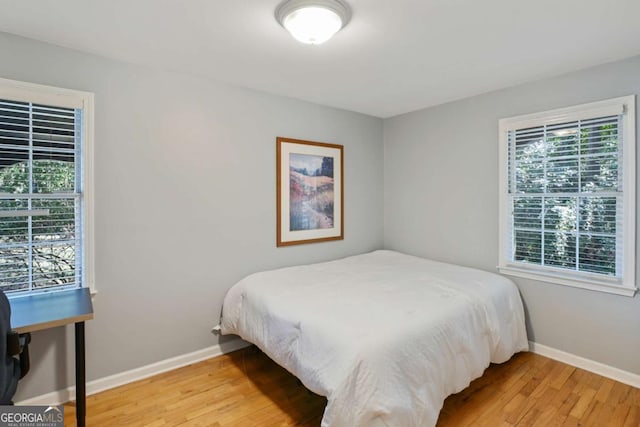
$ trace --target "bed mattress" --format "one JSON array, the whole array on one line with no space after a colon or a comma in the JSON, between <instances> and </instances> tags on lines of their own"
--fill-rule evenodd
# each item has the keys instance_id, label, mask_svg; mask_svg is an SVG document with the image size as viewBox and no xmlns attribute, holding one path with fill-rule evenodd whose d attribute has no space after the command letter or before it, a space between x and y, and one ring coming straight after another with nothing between
<instances>
[{"instance_id":1,"label":"bed mattress","mask_svg":"<svg viewBox=\"0 0 640 427\"><path fill-rule=\"evenodd\" d=\"M506 362L514 353L528 349L522 302L515 284L500 275L402 254L394 251L383 250L334 261L257 273L243 279L229 290L224 301L221 328L223 334L235 334L256 345L271 358L299 378L308 389L327 398L328 402L322 420L322 426L342 427L401 426L434 426L446 397L467 387L472 380L480 376L489 364Z\"/></svg>"}]
</instances>

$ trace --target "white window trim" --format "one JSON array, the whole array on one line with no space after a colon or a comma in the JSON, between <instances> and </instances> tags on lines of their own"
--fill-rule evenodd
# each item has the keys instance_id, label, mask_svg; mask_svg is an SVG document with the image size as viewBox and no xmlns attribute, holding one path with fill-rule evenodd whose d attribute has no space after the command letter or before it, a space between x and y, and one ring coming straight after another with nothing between
<instances>
[{"instance_id":1,"label":"white window trim","mask_svg":"<svg viewBox=\"0 0 640 427\"><path fill-rule=\"evenodd\" d=\"M84 262L84 280L83 287L88 287L93 295L98 292L95 284L94 233L94 181L93 176L94 164L93 160L94 130L94 93L81 91L0 78L0 99L4 99L23 102L30 102L72 108L79 108L83 109L82 134L82 150L84 211L83 226L83 251L82 255Z\"/></svg>"},{"instance_id":2,"label":"white window trim","mask_svg":"<svg viewBox=\"0 0 640 427\"><path fill-rule=\"evenodd\" d=\"M501 273L550 283L633 297L637 290L635 281L636 213L636 166L635 95L622 97L543 112L499 119L499 263L498 268ZM547 266L544 271L538 268L528 268L520 264L511 263L508 258L510 228L509 210L509 198L507 193L508 167L508 150L507 131L542 125L589 119L603 116L623 114L623 179L624 228L623 249L624 254L622 280L611 279L595 274L572 272L558 268L557 272Z\"/></svg>"}]
</instances>

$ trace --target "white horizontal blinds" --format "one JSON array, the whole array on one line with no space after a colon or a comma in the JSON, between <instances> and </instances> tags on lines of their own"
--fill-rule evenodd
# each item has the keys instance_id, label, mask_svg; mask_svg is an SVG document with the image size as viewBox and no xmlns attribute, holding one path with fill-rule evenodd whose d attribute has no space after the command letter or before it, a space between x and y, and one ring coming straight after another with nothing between
<instances>
[{"instance_id":1,"label":"white horizontal blinds","mask_svg":"<svg viewBox=\"0 0 640 427\"><path fill-rule=\"evenodd\" d=\"M81 110L0 99L0 287L6 291L31 291L57 287L80 286L81 275L79 257L81 253L81 234L79 230L82 200L79 162L80 156L80 126Z\"/></svg>"},{"instance_id":2,"label":"white horizontal blinds","mask_svg":"<svg viewBox=\"0 0 640 427\"><path fill-rule=\"evenodd\" d=\"M511 262L557 268L617 277L621 276L622 225L621 136L621 116L607 116L527 128L510 130L508 134L509 177L508 190L512 208L511 231Z\"/></svg>"}]
</instances>

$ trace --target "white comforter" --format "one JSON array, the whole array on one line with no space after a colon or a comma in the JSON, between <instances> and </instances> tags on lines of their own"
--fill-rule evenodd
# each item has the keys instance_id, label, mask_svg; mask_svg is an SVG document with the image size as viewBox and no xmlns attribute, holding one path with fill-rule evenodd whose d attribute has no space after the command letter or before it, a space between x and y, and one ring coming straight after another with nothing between
<instances>
[{"instance_id":1,"label":"white comforter","mask_svg":"<svg viewBox=\"0 0 640 427\"><path fill-rule=\"evenodd\" d=\"M347 427L394 426L434 426L446 397L467 387L470 381L480 376L489 364L505 362L516 352L528 349L522 304L517 288L510 280L495 274L386 251L377 251L336 261L264 272L249 276L231 288L225 298L221 326L223 334L236 334L258 346L270 357L298 377L307 388L329 399L321 426Z\"/></svg>"}]
</instances>

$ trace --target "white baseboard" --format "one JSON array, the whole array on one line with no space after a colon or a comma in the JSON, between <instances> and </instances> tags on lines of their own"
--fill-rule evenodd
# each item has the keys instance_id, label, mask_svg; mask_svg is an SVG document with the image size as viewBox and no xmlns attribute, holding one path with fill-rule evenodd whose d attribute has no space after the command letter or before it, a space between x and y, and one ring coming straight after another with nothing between
<instances>
[{"instance_id":1,"label":"white baseboard","mask_svg":"<svg viewBox=\"0 0 640 427\"><path fill-rule=\"evenodd\" d=\"M617 381L640 389L640 375L626 371L598 362L588 359L547 346L530 341L529 343L530 351L550 358L600 375Z\"/></svg>"},{"instance_id":2,"label":"white baseboard","mask_svg":"<svg viewBox=\"0 0 640 427\"><path fill-rule=\"evenodd\" d=\"M116 387L146 378L204 360L219 356L248 346L251 344L239 339L224 343L224 349L219 345L212 346L201 350L167 359L148 365L88 382L86 385L86 390L87 396ZM76 388L73 386L67 388L17 402L16 405L58 405L70 401L75 400Z\"/></svg>"},{"instance_id":3,"label":"white baseboard","mask_svg":"<svg viewBox=\"0 0 640 427\"><path fill-rule=\"evenodd\" d=\"M224 354L249 346L251 344L239 339L225 343L224 349L219 345L212 346L207 348L183 355L174 357L145 366L88 382L86 387L87 395L90 395L139 380ZM623 370L550 347L530 341L529 346L531 352L559 361L635 387L640 389L640 375ZM16 402L16 405L58 405L75 399L75 386Z\"/></svg>"}]
</instances>

